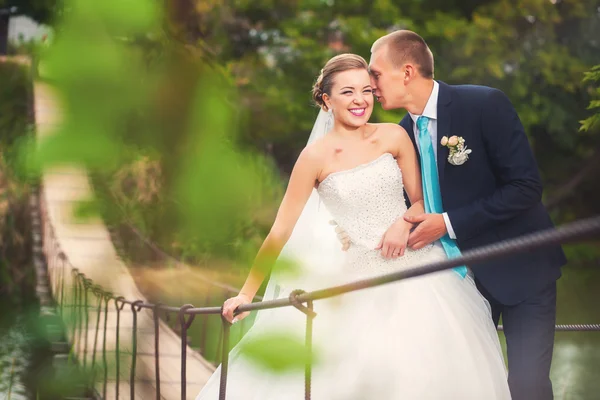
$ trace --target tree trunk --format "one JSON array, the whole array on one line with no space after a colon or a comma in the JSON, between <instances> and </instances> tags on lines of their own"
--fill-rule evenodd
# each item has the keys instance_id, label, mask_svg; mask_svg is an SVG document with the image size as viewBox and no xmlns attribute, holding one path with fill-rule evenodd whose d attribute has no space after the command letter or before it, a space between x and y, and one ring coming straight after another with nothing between
<instances>
[{"instance_id":1,"label":"tree trunk","mask_svg":"<svg viewBox=\"0 0 600 400\"><path fill-rule=\"evenodd\" d=\"M7 55L8 47L8 32L9 14L0 14L0 56Z\"/></svg>"}]
</instances>

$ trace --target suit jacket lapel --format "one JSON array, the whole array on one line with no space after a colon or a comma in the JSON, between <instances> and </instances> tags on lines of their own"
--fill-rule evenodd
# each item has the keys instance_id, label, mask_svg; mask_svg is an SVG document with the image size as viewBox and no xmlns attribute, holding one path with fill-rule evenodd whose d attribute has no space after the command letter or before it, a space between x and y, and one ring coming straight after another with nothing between
<instances>
[{"instance_id":1,"label":"suit jacket lapel","mask_svg":"<svg viewBox=\"0 0 600 400\"><path fill-rule=\"evenodd\" d=\"M438 174L441 188L444 177L444 173L447 162L449 151L447 147L441 145L441 138L445 136L450 137L451 135L451 88L447 84L438 81L439 85L439 91L437 109L437 160Z\"/></svg>"}]
</instances>

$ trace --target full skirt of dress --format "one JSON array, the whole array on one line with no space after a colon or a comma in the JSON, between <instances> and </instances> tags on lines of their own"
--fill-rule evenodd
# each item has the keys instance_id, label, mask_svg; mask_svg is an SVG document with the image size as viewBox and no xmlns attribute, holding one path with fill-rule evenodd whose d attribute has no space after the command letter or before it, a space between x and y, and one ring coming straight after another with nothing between
<instances>
[{"instance_id":1,"label":"full skirt of dress","mask_svg":"<svg viewBox=\"0 0 600 400\"><path fill-rule=\"evenodd\" d=\"M510 399L506 370L496 329L492 322L488 303L478 291L471 276L464 278L450 270L346 294L314 303L316 317L313 322L314 365L312 369L311 392L312 400L369 400L414 399L501 400ZM304 398L304 372L301 368L285 372L272 372L247 357L241 348L266 334L284 333L304 342L306 316L292 307L260 311L254 325L230 354L227 389L227 400L300 400ZM384 273L393 271L406 260L384 260L375 250L357 257L361 265L370 265L369 269L344 275L344 282L374 276L373 271ZM196 400L218 400L220 366L198 396ZM429 250L419 252L419 264L435 261L446 257L441 247L431 246ZM342 282L322 277L314 288ZM284 288L278 297L287 297L294 287ZM381 268L371 268L375 262Z\"/></svg>"}]
</instances>

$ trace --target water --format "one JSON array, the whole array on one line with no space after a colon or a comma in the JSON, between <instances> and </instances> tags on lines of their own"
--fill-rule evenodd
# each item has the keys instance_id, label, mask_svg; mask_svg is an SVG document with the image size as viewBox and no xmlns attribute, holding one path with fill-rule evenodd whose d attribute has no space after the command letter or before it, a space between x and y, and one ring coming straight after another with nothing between
<instances>
[{"instance_id":1,"label":"water","mask_svg":"<svg viewBox=\"0 0 600 400\"><path fill-rule=\"evenodd\" d=\"M551 379L553 384L554 400L600 400L600 358L600 332L561 332L556 335L551 374ZM500 334L501 340L504 350L505 348L504 335Z\"/></svg>"},{"instance_id":2,"label":"water","mask_svg":"<svg viewBox=\"0 0 600 400\"><path fill-rule=\"evenodd\" d=\"M600 400L600 332L556 332L551 375L555 400ZM597 289L600 285L600 269L592 267L586 268L564 267L563 275L557 282L557 324L600 324L600 312L598 305L600 298ZM504 335L500 334L501 342L505 351Z\"/></svg>"},{"instance_id":3,"label":"water","mask_svg":"<svg viewBox=\"0 0 600 400\"><path fill-rule=\"evenodd\" d=\"M556 400L595 400L600 399L600 347L600 332L561 332L556 335L552 369L552 377ZM573 268L565 267L563 271L563 276L558 282L557 315L558 323L563 324L600 323L600 311L598 307L600 296L597 289L600 285L600 268L595 267L581 268Z\"/></svg>"},{"instance_id":4,"label":"water","mask_svg":"<svg viewBox=\"0 0 600 400\"><path fill-rule=\"evenodd\" d=\"M553 385L556 400L575 400L600 399L600 383L598 379L600 375L600 331L593 335L560 333L557 337L557 341L554 352L552 374Z\"/></svg>"}]
</instances>

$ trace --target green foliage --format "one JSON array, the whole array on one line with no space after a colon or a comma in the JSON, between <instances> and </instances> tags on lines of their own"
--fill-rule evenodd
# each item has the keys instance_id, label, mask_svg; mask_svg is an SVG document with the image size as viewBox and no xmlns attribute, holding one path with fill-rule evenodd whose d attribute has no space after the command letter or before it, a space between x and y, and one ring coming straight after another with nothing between
<instances>
[{"instance_id":1,"label":"green foliage","mask_svg":"<svg viewBox=\"0 0 600 400\"><path fill-rule=\"evenodd\" d=\"M79 145L75 136L70 142L78 151L48 147L48 157L86 159L89 165L101 166L105 190L104 212L112 226L121 226L125 220L162 247L193 262L217 257L248 258L268 230L281 194L281 187L271 173L271 161L247 161L246 151L268 154L284 174L288 174L306 141L317 112L310 99L311 86L325 61L339 52L355 52L368 59L373 40L393 29L406 28L418 31L430 44L436 59L436 78L451 83L472 83L493 86L505 91L516 107L532 143L546 186L545 197L558 223L592 214L599 194L588 193L580 199L561 195L581 169L581 163L593 163L600 141L594 130L579 131L579 121L589 117L586 108L594 94L581 79L582 74L600 60L596 39L600 34L593 0L553 2L545 0L495 0L462 2L433 0L400 2L392 0L332 2L311 0L275 2L268 0L230 2L196 0L188 2L168 1L165 17L142 1L79 6L89 15L80 20L78 29L93 25L88 18L100 18L105 26L104 39L87 29L65 48L71 53L62 55L64 73L75 82L102 81L100 75L82 75L66 66L83 64L82 56L101 73L112 71L112 83L102 83L105 93L95 101L117 93L122 102L107 104L97 112L103 115ZM237 211L245 201L236 191L245 191L259 206L244 220ZM376 106L373 121L399 122L405 111L384 111ZM202 200L202 193L216 193L226 206L204 215L210 200ZM211 233L182 229L182 219L212 227ZM217 180L210 179L218 159L233 166ZM212 124L227 132L225 141L215 144ZM593 175L586 172L573 186L582 192ZM231 211L236 223L226 227L216 223ZM262 178L253 183L239 175L249 169ZM224 155L231 142L245 151ZM112 136L101 133L109 122ZM221 184L237 177L235 185ZM156 176L157 187L147 184ZM69 8L77 14L76 3ZM217 141L225 137L215 132ZM598 118L593 115L587 126ZM82 131L76 125L70 131Z\"/></svg>"},{"instance_id":2,"label":"green foliage","mask_svg":"<svg viewBox=\"0 0 600 400\"><path fill-rule=\"evenodd\" d=\"M90 2L83 0L72 0L52 43L40 61L41 76L55 87L64 117L54 133L39 144L34 165L44 168L65 163L84 166L93 174L99 196L97 200L88 202L79 211L85 213L95 210L103 212L112 226L132 222L156 241L170 248L176 239L183 248L198 244L213 253L232 253L231 243L264 209L279 185L271 164L255 152L240 146L236 92L226 72L211 65L203 55L188 51L178 43L161 34L161 11L155 3L142 0ZM234 254L249 252L245 248Z\"/></svg>"},{"instance_id":3,"label":"green foliage","mask_svg":"<svg viewBox=\"0 0 600 400\"><path fill-rule=\"evenodd\" d=\"M2 86L0 86L0 147L4 150L13 148L28 129L31 122L29 118L29 114L31 109L30 84L29 77L26 66L11 62L0 62L0 74L2 77Z\"/></svg>"},{"instance_id":4,"label":"green foliage","mask_svg":"<svg viewBox=\"0 0 600 400\"><path fill-rule=\"evenodd\" d=\"M426 28L442 46L437 46L438 76L453 82L464 82L484 84L500 88L507 93L519 111L520 116L534 142L538 139L536 128L542 128L550 139L566 149L573 148L576 143L574 132L575 117L582 114L585 98L581 92L581 74L587 69L592 58L583 55L583 50L593 47L592 41L584 33L584 28L577 28L577 23L583 27L589 16L582 11L594 9L592 2L580 1L560 5L534 0L522 0L517 7L510 1L497 1L475 10L471 20L456 20L447 15L441 15L426 24ZM573 45L573 41L579 41L578 46Z\"/></svg>"},{"instance_id":5,"label":"green foliage","mask_svg":"<svg viewBox=\"0 0 600 400\"><path fill-rule=\"evenodd\" d=\"M598 125L600 122L600 111L597 110L600 109L600 65L596 65L589 71L585 73L585 77L583 81L593 83L597 86L589 91L593 93L596 100L591 100L587 110L594 110L595 113L581 122L580 130L585 131L589 131L598 127Z\"/></svg>"},{"instance_id":6,"label":"green foliage","mask_svg":"<svg viewBox=\"0 0 600 400\"><path fill-rule=\"evenodd\" d=\"M240 351L245 357L258 365L268 370L280 373L297 370L302 370L306 364L307 358L307 354L306 347L303 341L287 333L277 332L269 332L259 336L242 344ZM313 354L312 359L314 363L318 363L318 360Z\"/></svg>"},{"instance_id":7,"label":"green foliage","mask_svg":"<svg viewBox=\"0 0 600 400\"><path fill-rule=\"evenodd\" d=\"M12 298L19 299L26 295L32 280L31 271L24 267L29 263L30 238L28 206L27 202L30 188L25 176L19 173L19 166L23 161L19 156L18 148L30 135L31 113L31 85L27 66L14 62L0 62L0 81L4 83L0 88L0 295L8 295Z\"/></svg>"},{"instance_id":8,"label":"green foliage","mask_svg":"<svg viewBox=\"0 0 600 400\"><path fill-rule=\"evenodd\" d=\"M573 264L579 266L583 266L592 265L597 262L600 257L600 251L598 243L587 243L582 243L569 245L564 247L568 259L574 261Z\"/></svg>"},{"instance_id":9,"label":"green foliage","mask_svg":"<svg viewBox=\"0 0 600 400\"><path fill-rule=\"evenodd\" d=\"M554 3L537 0L521 0L516 4L507 0L459 2L421 1L381 1L372 2L326 2L316 1L282 2L272 6L271 1L239 2L234 5L215 0L210 13L200 14L204 19L225 15L229 16L220 28L206 29L196 39L204 42L233 73L247 105L247 128L243 134L248 142L273 153L282 167L287 171L304 143L316 112L310 105L310 87L324 62L335 53L351 51L368 58L371 43L378 37L393 29L404 28L413 29L422 34L431 46L436 58L436 77L450 83L471 83L489 85L503 89L515 104L533 142L545 141L544 148L539 148L539 158L544 172L553 177L549 185L559 185L570 175L557 170L555 161L544 155L549 153L545 147L552 147L550 154L565 151L570 164L574 164L590 144L588 139L577 135L577 121L584 116L584 109L588 99L581 83L581 74L593 63L597 63L599 53L594 39L599 34L594 1L584 0ZM376 107L374 120L399 121L403 111L386 113ZM187 27L199 20L198 13L191 12L186 22Z\"/></svg>"}]
</instances>

